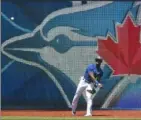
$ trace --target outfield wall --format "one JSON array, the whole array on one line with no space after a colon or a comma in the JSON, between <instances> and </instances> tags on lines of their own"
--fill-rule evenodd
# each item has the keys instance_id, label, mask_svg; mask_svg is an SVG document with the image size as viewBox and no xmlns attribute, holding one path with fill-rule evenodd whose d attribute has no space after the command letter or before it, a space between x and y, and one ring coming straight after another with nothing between
<instances>
[{"instance_id":1,"label":"outfield wall","mask_svg":"<svg viewBox=\"0 0 141 120\"><path fill-rule=\"evenodd\" d=\"M130 1L124 2L114 2L110 1L104 2L96 1L91 3L87 2L83 4L78 5L73 2L59 2L35 1L29 0L31 1L18 2L18 0L14 0L12 1L2 1L1 8L2 6L1 23L2 29L1 33L2 37L1 42L2 49L1 60L1 95L2 109L69 109L71 106L71 102L75 93L80 76L82 76L88 64L95 63L94 59L98 55L95 51L99 48L105 48L104 51L108 51L107 53L103 52L105 56L101 56L104 60L102 67L104 74L102 78L102 81L104 88L98 91L94 98L93 104L93 108L98 109L141 109L141 79L140 75L141 67L140 42L141 38L137 38L137 34L133 34L132 29L134 30L130 25L120 34L120 31L117 32L116 25L123 24L128 14L133 23L137 26L141 25L140 17L141 15L140 2L135 1L135 2ZM107 47L103 46L103 47L98 44L98 39L106 39L107 34L109 34L114 42L118 44L118 35L121 35L121 43L118 48L120 51L120 47L124 46L126 47L122 49L128 53L124 55L119 52L117 58L120 62L112 62L116 60L109 55L114 54L115 47L109 43ZM133 58L133 62L136 58L129 55L133 51L133 55L138 55L136 68L132 68L126 61L125 58L129 62L129 56ZM85 109L86 105L85 97L81 97L78 107L80 109ZM117 74L113 75L114 70L109 61L105 61L110 58L114 67L116 65ZM138 40L139 48L131 46L135 43L137 44L135 40ZM127 66L128 68L126 72L121 68ZM131 75L124 75L130 72L131 72ZM130 39L131 34L134 39ZM123 65L119 64L123 61ZM140 30L138 34L141 34Z\"/></svg>"}]
</instances>

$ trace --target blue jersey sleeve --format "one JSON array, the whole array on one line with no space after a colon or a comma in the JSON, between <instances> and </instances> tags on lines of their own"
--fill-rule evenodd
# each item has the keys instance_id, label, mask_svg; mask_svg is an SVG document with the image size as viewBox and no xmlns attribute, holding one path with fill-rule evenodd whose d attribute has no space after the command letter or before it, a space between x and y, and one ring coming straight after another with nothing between
<instances>
[{"instance_id":1,"label":"blue jersey sleeve","mask_svg":"<svg viewBox=\"0 0 141 120\"><path fill-rule=\"evenodd\" d=\"M88 67L87 71L88 69L88 73L93 72L94 72L94 69L92 65L88 66Z\"/></svg>"}]
</instances>

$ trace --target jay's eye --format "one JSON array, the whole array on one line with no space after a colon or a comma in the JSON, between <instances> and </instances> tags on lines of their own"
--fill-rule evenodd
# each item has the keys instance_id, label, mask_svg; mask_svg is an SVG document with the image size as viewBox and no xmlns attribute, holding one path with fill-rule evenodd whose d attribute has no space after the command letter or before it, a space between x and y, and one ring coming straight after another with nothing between
<instances>
[{"instance_id":1,"label":"jay's eye","mask_svg":"<svg viewBox=\"0 0 141 120\"><path fill-rule=\"evenodd\" d=\"M50 40L49 46L53 47L57 52L61 53L65 53L66 52L73 47L84 47L88 46L92 47L98 44L97 43L96 41L88 41L84 40L80 41L75 41L68 39L70 38L64 35L60 35L56 37L55 38L55 39L51 41Z\"/></svg>"}]
</instances>

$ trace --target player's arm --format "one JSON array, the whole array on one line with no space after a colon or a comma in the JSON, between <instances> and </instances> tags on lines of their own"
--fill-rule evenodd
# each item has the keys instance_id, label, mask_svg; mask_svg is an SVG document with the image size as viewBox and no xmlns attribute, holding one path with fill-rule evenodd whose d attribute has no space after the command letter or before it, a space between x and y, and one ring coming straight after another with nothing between
<instances>
[{"instance_id":1,"label":"player's arm","mask_svg":"<svg viewBox=\"0 0 141 120\"><path fill-rule=\"evenodd\" d=\"M93 72L89 72L89 75L95 83L99 82L95 79L97 78L95 77Z\"/></svg>"},{"instance_id":2,"label":"player's arm","mask_svg":"<svg viewBox=\"0 0 141 120\"><path fill-rule=\"evenodd\" d=\"M102 83L101 85L96 79L96 77L95 77L93 72L89 72L89 75L96 84L100 87L102 87Z\"/></svg>"}]
</instances>

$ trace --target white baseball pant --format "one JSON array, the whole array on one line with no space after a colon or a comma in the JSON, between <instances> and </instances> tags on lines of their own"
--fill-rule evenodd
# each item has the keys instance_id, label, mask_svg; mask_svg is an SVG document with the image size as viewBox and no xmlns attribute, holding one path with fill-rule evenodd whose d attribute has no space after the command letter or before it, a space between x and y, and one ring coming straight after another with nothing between
<instances>
[{"instance_id":1,"label":"white baseball pant","mask_svg":"<svg viewBox=\"0 0 141 120\"><path fill-rule=\"evenodd\" d=\"M76 111L77 106L78 102L79 99L83 92L85 91L86 95L87 107L86 114L90 115L91 114L92 116L92 108L93 98L93 94L92 94L86 90L93 90L94 84L93 83L89 83L85 82L85 80L83 76L82 78L81 76L80 81L78 85L77 89L72 102L72 111Z\"/></svg>"}]
</instances>

